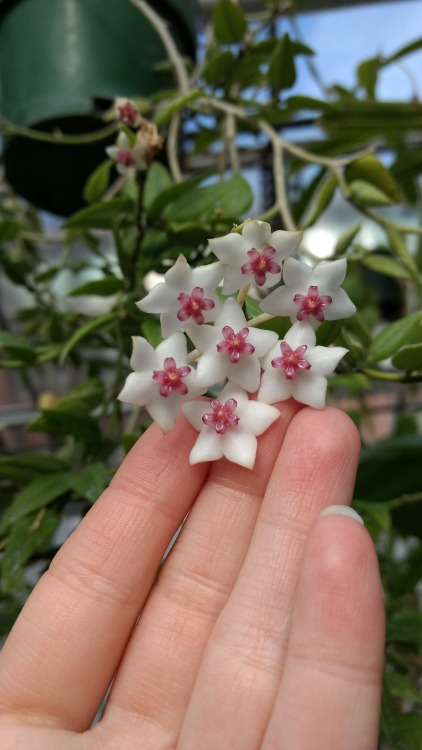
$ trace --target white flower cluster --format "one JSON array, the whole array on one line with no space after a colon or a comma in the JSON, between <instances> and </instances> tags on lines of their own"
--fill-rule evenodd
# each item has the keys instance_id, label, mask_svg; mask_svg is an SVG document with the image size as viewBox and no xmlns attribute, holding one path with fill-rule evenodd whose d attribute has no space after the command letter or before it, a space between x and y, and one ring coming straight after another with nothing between
<instances>
[{"instance_id":1,"label":"white flower cluster","mask_svg":"<svg viewBox=\"0 0 422 750\"><path fill-rule=\"evenodd\" d=\"M270 225L261 221L247 221L241 234L236 232L209 241L218 262L192 270L182 255L159 283L137 305L144 312L160 314L163 340L155 350L144 338L135 337L131 362L132 370L119 397L121 401L144 407L165 432L170 431L180 408L199 434L190 456L190 463L216 460L223 457L248 468L253 469L257 447L257 438L278 418L279 412L272 404L292 397L300 402L316 408L324 408L328 377L348 350L341 347L316 346L315 328L323 321L349 317L356 309L340 285L345 277L347 263L344 259L322 263L313 269L288 256L300 244L301 232L271 231ZM252 284L262 288L272 288L283 277L284 282L261 302L261 311L276 316L289 316L293 324L281 342L275 332L253 327L247 320L240 304L231 296L221 303L215 291L222 281L222 295L230 295ZM217 398L207 400L193 400L215 386L223 387ZM199 359L195 368L193 356L188 356L186 335L196 348ZM256 400L250 400L248 394L256 393Z\"/></svg>"}]
</instances>

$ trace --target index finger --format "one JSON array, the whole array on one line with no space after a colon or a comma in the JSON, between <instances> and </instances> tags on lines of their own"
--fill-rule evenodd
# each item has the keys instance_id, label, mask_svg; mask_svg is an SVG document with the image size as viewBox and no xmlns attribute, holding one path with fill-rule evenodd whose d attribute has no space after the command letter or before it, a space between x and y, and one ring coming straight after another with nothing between
<instances>
[{"instance_id":1,"label":"index finger","mask_svg":"<svg viewBox=\"0 0 422 750\"><path fill-rule=\"evenodd\" d=\"M89 727L116 670L137 617L150 590L157 568L169 542L193 503L207 475L208 464L189 465L188 456L197 435L181 416L170 434L164 436L155 424L138 441L106 490L59 552L27 602L0 656L0 711L17 711L46 716L51 723L78 731Z\"/></svg>"}]
</instances>

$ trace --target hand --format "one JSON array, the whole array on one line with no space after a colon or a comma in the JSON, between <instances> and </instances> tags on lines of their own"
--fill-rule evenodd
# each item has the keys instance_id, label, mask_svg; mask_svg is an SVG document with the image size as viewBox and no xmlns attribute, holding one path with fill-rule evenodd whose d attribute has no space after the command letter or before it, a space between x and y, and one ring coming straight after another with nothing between
<instances>
[{"instance_id":1,"label":"hand","mask_svg":"<svg viewBox=\"0 0 422 750\"><path fill-rule=\"evenodd\" d=\"M155 425L136 444L104 494L64 545L30 597L3 650L0 662L0 733L3 750L311 750L374 750L377 740L384 623L381 590L376 557L369 535L357 520L339 515L318 516L325 506L350 503L359 451L358 433L346 415L332 408L319 412L288 402L281 405L281 417L261 438L254 472L222 461L212 465L188 465L188 454L196 436L181 416L172 432L164 437ZM190 509L180 536L153 586L156 572L168 543ZM90 729L97 710L114 676L113 685L102 720Z\"/></svg>"}]
</instances>

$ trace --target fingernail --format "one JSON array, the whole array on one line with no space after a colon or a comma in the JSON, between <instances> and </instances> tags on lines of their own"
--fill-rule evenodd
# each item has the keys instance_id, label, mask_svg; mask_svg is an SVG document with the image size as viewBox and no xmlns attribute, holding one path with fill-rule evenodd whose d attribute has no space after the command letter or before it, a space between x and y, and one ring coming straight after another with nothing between
<instances>
[{"instance_id":1,"label":"fingernail","mask_svg":"<svg viewBox=\"0 0 422 750\"><path fill-rule=\"evenodd\" d=\"M364 525L363 519L361 517L354 509L348 506L342 505L331 505L322 510L318 517L322 517L332 515L338 515L347 517L351 518Z\"/></svg>"}]
</instances>

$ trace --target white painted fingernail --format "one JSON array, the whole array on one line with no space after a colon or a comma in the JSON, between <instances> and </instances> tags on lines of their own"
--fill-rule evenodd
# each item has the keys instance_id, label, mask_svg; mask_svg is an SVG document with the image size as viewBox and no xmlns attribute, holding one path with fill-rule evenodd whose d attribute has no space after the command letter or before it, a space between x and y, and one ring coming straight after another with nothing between
<instances>
[{"instance_id":1,"label":"white painted fingernail","mask_svg":"<svg viewBox=\"0 0 422 750\"><path fill-rule=\"evenodd\" d=\"M361 517L354 509L348 506L342 505L333 505L325 508L318 516L321 517L332 515L339 515L351 518L364 525L363 519Z\"/></svg>"}]
</instances>

